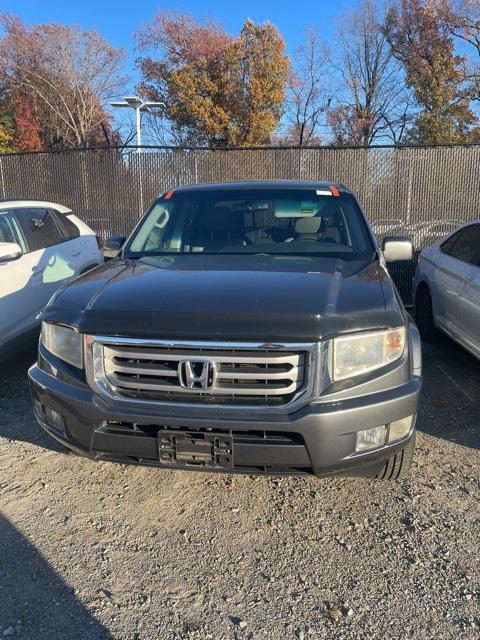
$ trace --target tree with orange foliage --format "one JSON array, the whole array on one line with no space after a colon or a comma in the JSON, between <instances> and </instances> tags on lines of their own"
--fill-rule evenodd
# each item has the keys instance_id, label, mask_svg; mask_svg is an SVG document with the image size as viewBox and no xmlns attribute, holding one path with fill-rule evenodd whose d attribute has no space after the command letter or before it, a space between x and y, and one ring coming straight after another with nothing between
<instances>
[{"instance_id":1,"label":"tree with orange foliage","mask_svg":"<svg viewBox=\"0 0 480 640\"><path fill-rule=\"evenodd\" d=\"M10 102L12 106L12 114L14 115L15 133L14 139L16 150L41 150L43 146L42 136L41 115L35 107L35 99L29 98L27 93L13 89Z\"/></svg>"},{"instance_id":2,"label":"tree with orange foliage","mask_svg":"<svg viewBox=\"0 0 480 640\"><path fill-rule=\"evenodd\" d=\"M257 25L250 20L246 21L237 39L226 33L215 23L200 25L190 15L162 12L137 35L139 51L153 50L158 57L144 56L137 61L143 78L138 90L149 99L164 101L172 126L172 136L176 143L208 145L216 147L261 145L268 141L281 116L289 64L283 39L272 24Z\"/></svg>"}]
</instances>

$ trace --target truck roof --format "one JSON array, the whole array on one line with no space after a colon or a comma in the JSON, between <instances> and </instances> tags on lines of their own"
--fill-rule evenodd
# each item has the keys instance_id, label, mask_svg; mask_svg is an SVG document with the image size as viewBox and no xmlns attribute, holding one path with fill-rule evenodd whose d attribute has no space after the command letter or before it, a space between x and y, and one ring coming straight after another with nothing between
<instances>
[{"instance_id":1,"label":"truck roof","mask_svg":"<svg viewBox=\"0 0 480 640\"><path fill-rule=\"evenodd\" d=\"M331 181L303 180L266 180L264 181L239 181L225 182L205 183L188 185L175 187L174 191L202 191L232 189L232 190L253 189L316 189L327 190L332 186L336 187L338 190L350 193L352 192L342 183Z\"/></svg>"}]
</instances>

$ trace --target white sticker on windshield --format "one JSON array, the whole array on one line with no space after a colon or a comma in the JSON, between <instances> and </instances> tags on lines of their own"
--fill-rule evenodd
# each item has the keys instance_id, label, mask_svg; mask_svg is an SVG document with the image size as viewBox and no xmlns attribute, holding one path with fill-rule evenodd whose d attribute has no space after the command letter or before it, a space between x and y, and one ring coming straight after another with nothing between
<instances>
[{"instance_id":1,"label":"white sticker on windshield","mask_svg":"<svg viewBox=\"0 0 480 640\"><path fill-rule=\"evenodd\" d=\"M316 194L319 195L331 196L332 194L330 190L316 190Z\"/></svg>"}]
</instances>

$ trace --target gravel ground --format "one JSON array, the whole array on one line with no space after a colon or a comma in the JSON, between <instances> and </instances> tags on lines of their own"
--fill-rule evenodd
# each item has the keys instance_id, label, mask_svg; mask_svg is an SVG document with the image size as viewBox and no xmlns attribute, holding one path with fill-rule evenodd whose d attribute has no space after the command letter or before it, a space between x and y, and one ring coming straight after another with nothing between
<instances>
[{"instance_id":1,"label":"gravel ground","mask_svg":"<svg viewBox=\"0 0 480 640\"><path fill-rule=\"evenodd\" d=\"M480 364L447 339L425 348L425 386L414 470L408 480L391 485L366 480L230 476L167 471L94 462L67 455L33 424L25 375L32 352L1 368L0 382L0 636L36 640L153 639L277 639L396 638L435 639L480 638L479 573L480 489L479 484Z\"/></svg>"}]
</instances>

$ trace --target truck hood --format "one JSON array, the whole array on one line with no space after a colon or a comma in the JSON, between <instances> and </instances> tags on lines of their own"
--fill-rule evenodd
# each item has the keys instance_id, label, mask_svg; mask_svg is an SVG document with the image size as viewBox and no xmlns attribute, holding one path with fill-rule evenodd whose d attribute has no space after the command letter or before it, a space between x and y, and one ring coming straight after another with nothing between
<instances>
[{"instance_id":1,"label":"truck hood","mask_svg":"<svg viewBox=\"0 0 480 640\"><path fill-rule=\"evenodd\" d=\"M401 325L404 320L392 283L384 267L376 261L344 261L333 258L301 256L237 255L212 255L193 254L187 255L110 261L66 285L54 296L43 313L42 319L76 326L83 333L133 337L193 340L240 340L260 342L311 341L340 333Z\"/></svg>"}]
</instances>

